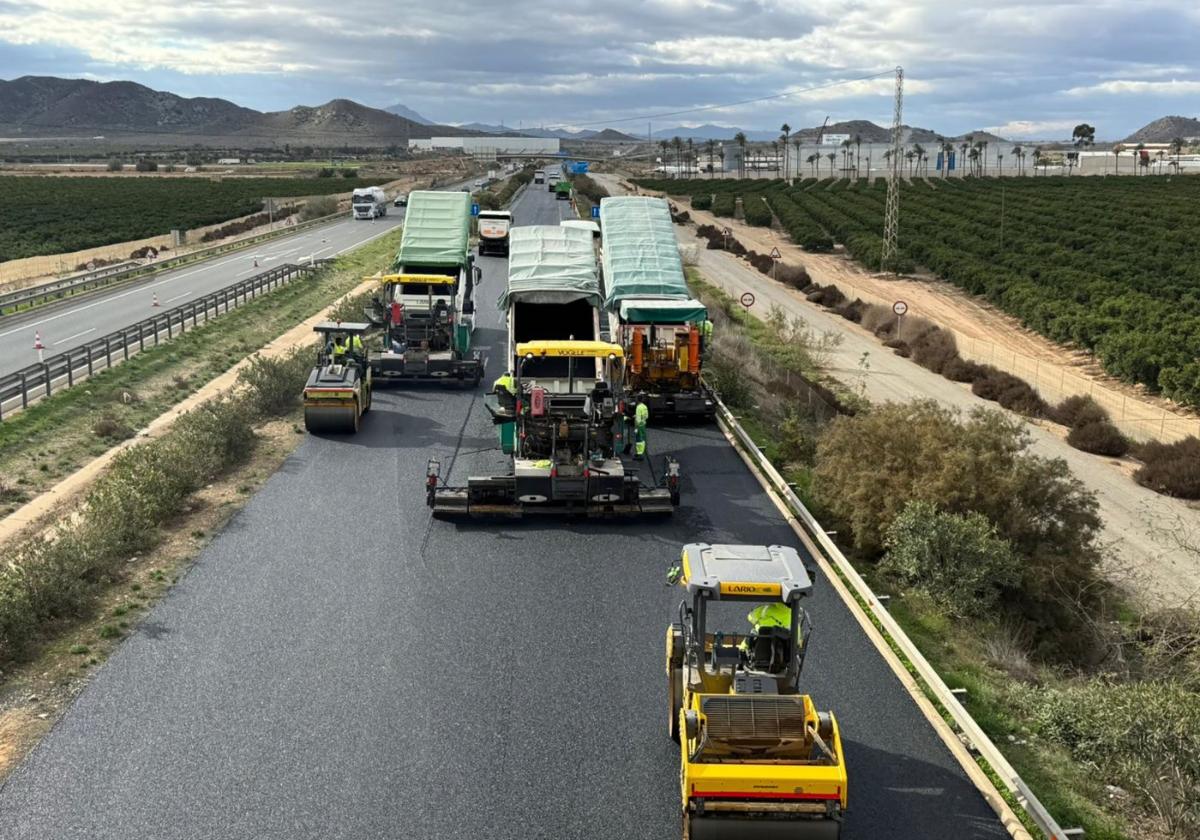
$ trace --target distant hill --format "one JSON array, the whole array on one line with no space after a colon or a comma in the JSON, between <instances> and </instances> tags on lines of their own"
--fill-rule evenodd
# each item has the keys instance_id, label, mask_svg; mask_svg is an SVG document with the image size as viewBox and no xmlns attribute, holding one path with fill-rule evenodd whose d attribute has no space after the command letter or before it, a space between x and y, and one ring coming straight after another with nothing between
<instances>
[{"instance_id":1,"label":"distant hill","mask_svg":"<svg viewBox=\"0 0 1200 840\"><path fill-rule=\"evenodd\" d=\"M1192 140L1200 137L1200 120L1181 116L1166 116L1148 124L1126 138L1125 143L1168 143L1177 138Z\"/></svg>"},{"instance_id":2,"label":"distant hill","mask_svg":"<svg viewBox=\"0 0 1200 840\"><path fill-rule=\"evenodd\" d=\"M636 142L638 138L610 128L600 131L594 132L587 139L595 141L620 142Z\"/></svg>"},{"instance_id":3,"label":"distant hill","mask_svg":"<svg viewBox=\"0 0 1200 840\"><path fill-rule=\"evenodd\" d=\"M426 118L414 110L400 103L398 103L381 109L387 112L400 116L421 125L432 125L436 123Z\"/></svg>"},{"instance_id":4,"label":"distant hill","mask_svg":"<svg viewBox=\"0 0 1200 840\"><path fill-rule=\"evenodd\" d=\"M449 132L446 127L420 123L408 118L340 98L316 107L301 106L285 111L264 113L218 98L186 98L126 81L100 83L88 80L25 76L11 81L0 80L0 134L40 136L50 133L66 136L104 135L111 138L133 135L141 142L161 144L179 141L171 138L187 137L187 142L258 142L354 145L390 145Z\"/></svg>"}]
</instances>

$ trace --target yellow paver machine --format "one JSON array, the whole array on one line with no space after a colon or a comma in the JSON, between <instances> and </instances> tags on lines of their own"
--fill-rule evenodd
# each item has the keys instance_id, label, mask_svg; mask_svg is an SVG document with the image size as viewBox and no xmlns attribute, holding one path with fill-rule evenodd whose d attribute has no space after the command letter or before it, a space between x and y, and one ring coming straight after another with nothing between
<instances>
[{"instance_id":1,"label":"yellow paver machine","mask_svg":"<svg viewBox=\"0 0 1200 840\"><path fill-rule=\"evenodd\" d=\"M812 623L799 603L812 592L812 576L793 547L689 544L668 579L687 589L678 620L666 633L666 658L670 703L669 731L681 747L681 810L684 840L734 839L741 840L837 840L847 802L847 778L838 723L831 712L818 712L811 698L800 691L800 678ZM750 610L751 633L710 631L710 620L721 612L725 601Z\"/></svg>"}]
</instances>

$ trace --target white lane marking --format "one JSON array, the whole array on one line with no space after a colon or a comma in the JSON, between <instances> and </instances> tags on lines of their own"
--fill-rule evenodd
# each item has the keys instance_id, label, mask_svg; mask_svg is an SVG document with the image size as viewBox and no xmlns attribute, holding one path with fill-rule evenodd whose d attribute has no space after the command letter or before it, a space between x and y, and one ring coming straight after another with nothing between
<instances>
[{"instance_id":1,"label":"white lane marking","mask_svg":"<svg viewBox=\"0 0 1200 840\"><path fill-rule=\"evenodd\" d=\"M347 251L365 244L387 234L395 231L396 226L393 226L388 229L380 232L367 238L343 248L335 253L334 256L337 256Z\"/></svg>"},{"instance_id":2,"label":"white lane marking","mask_svg":"<svg viewBox=\"0 0 1200 840\"><path fill-rule=\"evenodd\" d=\"M84 335L95 332L96 328L90 328L67 338L54 342L45 342L51 345L70 343L69 342Z\"/></svg>"},{"instance_id":3,"label":"white lane marking","mask_svg":"<svg viewBox=\"0 0 1200 840\"><path fill-rule=\"evenodd\" d=\"M169 303L192 294L192 291L188 291L179 295L166 299L165 303Z\"/></svg>"}]
</instances>

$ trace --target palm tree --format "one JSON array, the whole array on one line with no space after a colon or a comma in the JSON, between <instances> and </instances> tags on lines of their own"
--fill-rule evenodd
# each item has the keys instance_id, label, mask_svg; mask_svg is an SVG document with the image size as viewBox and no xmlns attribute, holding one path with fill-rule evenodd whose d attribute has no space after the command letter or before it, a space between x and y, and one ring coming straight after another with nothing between
<instances>
[{"instance_id":1,"label":"palm tree","mask_svg":"<svg viewBox=\"0 0 1200 840\"><path fill-rule=\"evenodd\" d=\"M1158 161L1158 170L1159 174L1162 174L1163 168L1163 162L1166 153L1165 150L1160 149L1156 154Z\"/></svg>"},{"instance_id":2,"label":"palm tree","mask_svg":"<svg viewBox=\"0 0 1200 840\"><path fill-rule=\"evenodd\" d=\"M777 174L780 160L779 153L780 149L780 145L779 141L772 141L773 161ZM783 147L786 154L786 141Z\"/></svg>"},{"instance_id":3,"label":"palm tree","mask_svg":"<svg viewBox=\"0 0 1200 840\"><path fill-rule=\"evenodd\" d=\"M908 163L908 169L910 178L912 174L913 161L916 154L912 150L908 150L910 151L905 152L904 156Z\"/></svg>"},{"instance_id":4,"label":"palm tree","mask_svg":"<svg viewBox=\"0 0 1200 840\"><path fill-rule=\"evenodd\" d=\"M960 170L964 174L960 177L965 177L967 174L964 167L961 167L961 164L967 162L968 149L970 148L970 137L968 137L968 141L960 143L960 149L961 153L960 160Z\"/></svg>"},{"instance_id":5,"label":"palm tree","mask_svg":"<svg viewBox=\"0 0 1200 840\"><path fill-rule=\"evenodd\" d=\"M833 178L834 172L834 162L836 159L836 152L831 152L824 156L829 160L830 166L830 170L831 178Z\"/></svg>"},{"instance_id":6,"label":"palm tree","mask_svg":"<svg viewBox=\"0 0 1200 840\"><path fill-rule=\"evenodd\" d=\"M1180 163L1179 158L1185 142L1182 138L1176 137L1171 142L1171 147L1172 151L1175 156L1175 172L1179 173Z\"/></svg>"},{"instance_id":7,"label":"palm tree","mask_svg":"<svg viewBox=\"0 0 1200 840\"><path fill-rule=\"evenodd\" d=\"M1119 175L1119 158L1121 154L1125 149L1124 145L1118 143L1113 146L1112 150L1114 158L1114 173Z\"/></svg>"},{"instance_id":8,"label":"palm tree","mask_svg":"<svg viewBox=\"0 0 1200 840\"><path fill-rule=\"evenodd\" d=\"M683 156L682 154L683 146L683 141L679 136L675 136L671 141L671 145L675 151L676 169L678 173L682 171Z\"/></svg>"},{"instance_id":9,"label":"palm tree","mask_svg":"<svg viewBox=\"0 0 1200 840\"><path fill-rule=\"evenodd\" d=\"M745 157L747 139L744 132L739 131L734 138L734 142L740 147L739 164L739 177L744 179Z\"/></svg>"},{"instance_id":10,"label":"palm tree","mask_svg":"<svg viewBox=\"0 0 1200 840\"><path fill-rule=\"evenodd\" d=\"M1039 146L1034 148L1033 153L1035 177L1037 173L1037 168L1040 164L1043 153L1041 147Z\"/></svg>"},{"instance_id":11,"label":"palm tree","mask_svg":"<svg viewBox=\"0 0 1200 840\"><path fill-rule=\"evenodd\" d=\"M665 174L667 170L668 153L670 148L670 143L665 138L659 142L662 155L663 169Z\"/></svg>"},{"instance_id":12,"label":"palm tree","mask_svg":"<svg viewBox=\"0 0 1200 840\"><path fill-rule=\"evenodd\" d=\"M982 169L981 174L986 175L987 157L989 142L986 138L982 142Z\"/></svg>"},{"instance_id":13,"label":"palm tree","mask_svg":"<svg viewBox=\"0 0 1200 840\"><path fill-rule=\"evenodd\" d=\"M1023 148L1018 144L1013 147L1010 154L1017 159L1019 174L1023 174Z\"/></svg>"},{"instance_id":14,"label":"palm tree","mask_svg":"<svg viewBox=\"0 0 1200 840\"><path fill-rule=\"evenodd\" d=\"M856 148L855 174L857 178L861 164L861 149L862 139L860 134L856 134L853 139L853 142Z\"/></svg>"},{"instance_id":15,"label":"palm tree","mask_svg":"<svg viewBox=\"0 0 1200 840\"><path fill-rule=\"evenodd\" d=\"M809 155L806 161L810 166L813 176L816 177L816 165L819 161L821 157L821 153L817 152Z\"/></svg>"},{"instance_id":16,"label":"palm tree","mask_svg":"<svg viewBox=\"0 0 1200 840\"><path fill-rule=\"evenodd\" d=\"M841 146L843 159L843 169L848 172L850 168L849 161L850 148L853 142L851 139L847 138L841 142Z\"/></svg>"},{"instance_id":17,"label":"palm tree","mask_svg":"<svg viewBox=\"0 0 1200 840\"><path fill-rule=\"evenodd\" d=\"M1143 169L1143 175L1148 164L1148 160L1143 155L1145 148L1145 143L1138 143L1135 149L1135 175L1139 166Z\"/></svg>"},{"instance_id":18,"label":"palm tree","mask_svg":"<svg viewBox=\"0 0 1200 840\"><path fill-rule=\"evenodd\" d=\"M693 174L694 166L696 160L694 150L694 142L693 138L689 137L686 142L687 148L687 153L688 173L690 178Z\"/></svg>"},{"instance_id":19,"label":"palm tree","mask_svg":"<svg viewBox=\"0 0 1200 840\"><path fill-rule=\"evenodd\" d=\"M798 134L792 141L795 152L795 159L797 162L797 170L799 170L800 166L802 142Z\"/></svg>"},{"instance_id":20,"label":"palm tree","mask_svg":"<svg viewBox=\"0 0 1200 840\"><path fill-rule=\"evenodd\" d=\"M916 157L918 174L920 174L922 165L925 159L926 155L925 151L922 145L918 143L913 145L913 152Z\"/></svg>"},{"instance_id":21,"label":"palm tree","mask_svg":"<svg viewBox=\"0 0 1200 840\"><path fill-rule=\"evenodd\" d=\"M942 177L945 178L948 173L950 165L950 157L954 150L954 144L945 138L939 138L938 140L943 159Z\"/></svg>"},{"instance_id":22,"label":"palm tree","mask_svg":"<svg viewBox=\"0 0 1200 840\"><path fill-rule=\"evenodd\" d=\"M791 128L786 122L781 125L782 140L784 156L783 177L787 178L788 172L788 144Z\"/></svg>"},{"instance_id":23,"label":"palm tree","mask_svg":"<svg viewBox=\"0 0 1200 840\"><path fill-rule=\"evenodd\" d=\"M1002 166L1003 158L1003 154L999 152L997 154L998 171L998 175L1003 176L1003 164Z\"/></svg>"}]
</instances>

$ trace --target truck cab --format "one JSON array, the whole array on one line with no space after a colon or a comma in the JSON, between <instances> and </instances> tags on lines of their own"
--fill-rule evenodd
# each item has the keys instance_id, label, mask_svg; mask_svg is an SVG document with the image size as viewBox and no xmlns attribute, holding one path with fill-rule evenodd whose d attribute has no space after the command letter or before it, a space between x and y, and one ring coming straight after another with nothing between
<instances>
[{"instance_id":1,"label":"truck cab","mask_svg":"<svg viewBox=\"0 0 1200 840\"><path fill-rule=\"evenodd\" d=\"M551 173L546 176L547 190L550 192L554 192L561 177L556 173Z\"/></svg>"},{"instance_id":2,"label":"truck cab","mask_svg":"<svg viewBox=\"0 0 1200 840\"><path fill-rule=\"evenodd\" d=\"M544 184L546 179L546 173L542 170L538 170L534 172L533 181L536 184Z\"/></svg>"},{"instance_id":3,"label":"truck cab","mask_svg":"<svg viewBox=\"0 0 1200 840\"><path fill-rule=\"evenodd\" d=\"M354 189L351 195L352 216L354 219L365 220L386 216L388 207L386 195L382 189L377 187Z\"/></svg>"},{"instance_id":4,"label":"truck cab","mask_svg":"<svg viewBox=\"0 0 1200 840\"><path fill-rule=\"evenodd\" d=\"M488 254L497 254L507 256L509 251L510 230L512 226L512 212L503 210L481 210L478 216L479 238L478 251L481 256Z\"/></svg>"}]
</instances>

